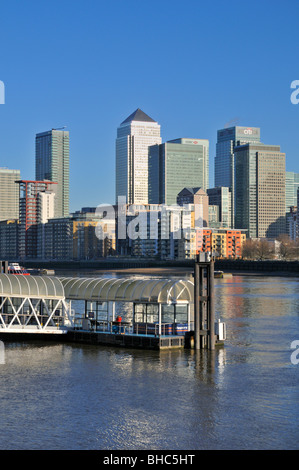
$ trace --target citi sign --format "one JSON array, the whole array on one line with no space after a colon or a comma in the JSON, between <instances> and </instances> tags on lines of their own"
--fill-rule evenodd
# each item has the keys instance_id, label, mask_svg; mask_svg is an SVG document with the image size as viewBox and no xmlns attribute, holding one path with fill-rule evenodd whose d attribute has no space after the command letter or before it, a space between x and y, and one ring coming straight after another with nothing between
<instances>
[{"instance_id":1,"label":"citi sign","mask_svg":"<svg viewBox=\"0 0 299 470\"><path fill-rule=\"evenodd\" d=\"M0 104L5 104L5 87L4 82L0 80Z\"/></svg>"}]
</instances>

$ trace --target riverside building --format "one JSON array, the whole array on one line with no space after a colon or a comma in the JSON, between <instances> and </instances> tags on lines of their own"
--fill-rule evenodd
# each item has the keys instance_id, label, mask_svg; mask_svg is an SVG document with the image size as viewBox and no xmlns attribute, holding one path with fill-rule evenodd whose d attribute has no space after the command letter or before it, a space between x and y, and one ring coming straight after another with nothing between
<instances>
[{"instance_id":1,"label":"riverside building","mask_svg":"<svg viewBox=\"0 0 299 470\"><path fill-rule=\"evenodd\" d=\"M48 220L54 216L54 202L55 194L52 189L56 183L49 181L20 180L16 182L19 184L19 255L21 259L28 258L35 258L40 257L39 250L42 250L43 244L43 231L40 231L41 226L47 223Z\"/></svg>"}]
</instances>

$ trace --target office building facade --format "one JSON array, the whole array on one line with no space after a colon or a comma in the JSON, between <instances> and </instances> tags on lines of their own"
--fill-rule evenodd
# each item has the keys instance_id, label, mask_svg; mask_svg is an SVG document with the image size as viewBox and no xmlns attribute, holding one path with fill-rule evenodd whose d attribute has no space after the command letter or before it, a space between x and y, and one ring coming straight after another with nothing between
<instances>
[{"instance_id":1,"label":"office building facade","mask_svg":"<svg viewBox=\"0 0 299 470\"><path fill-rule=\"evenodd\" d=\"M297 191L299 187L299 173L291 172L286 172L286 210L287 214L289 212L291 207L297 206Z\"/></svg>"},{"instance_id":2,"label":"office building facade","mask_svg":"<svg viewBox=\"0 0 299 470\"><path fill-rule=\"evenodd\" d=\"M247 127L235 126L233 127L225 128L217 131L216 155L215 158L215 187L219 187L221 186L230 188L232 194L231 217L230 227L234 227L235 217L235 206L234 183L235 178L234 175L234 149L236 146L243 145L247 143L256 143L260 142L260 129L255 127Z\"/></svg>"},{"instance_id":3,"label":"office building facade","mask_svg":"<svg viewBox=\"0 0 299 470\"><path fill-rule=\"evenodd\" d=\"M205 192L209 185L209 141L205 139L195 139L184 138L174 140L158 145L150 147L149 152L149 204L161 204L172 205L177 203L177 196L185 187L201 187Z\"/></svg>"},{"instance_id":4,"label":"office building facade","mask_svg":"<svg viewBox=\"0 0 299 470\"><path fill-rule=\"evenodd\" d=\"M218 187L214 188L208 188L207 193L209 200L209 206L218 206L219 226L228 228L231 227L231 223L232 219L231 214L231 202L232 196L231 189L227 187Z\"/></svg>"},{"instance_id":5,"label":"office building facade","mask_svg":"<svg viewBox=\"0 0 299 470\"><path fill-rule=\"evenodd\" d=\"M160 130L160 125L138 108L136 111L123 121L117 130L116 149L116 205L119 197L125 197L128 204L148 204L148 150L150 146L161 143Z\"/></svg>"},{"instance_id":6,"label":"office building facade","mask_svg":"<svg viewBox=\"0 0 299 470\"><path fill-rule=\"evenodd\" d=\"M35 177L37 181L47 180L57 183L55 190L55 217L69 217L69 132L63 130L53 129L49 131L37 134L35 143L36 149L36 175Z\"/></svg>"},{"instance_id":7,"label":"office building facade","mask_svg":"<svg viewBox=\"0 0 299 470\"><path fill-rule=\"evenodd\" d=\"M19 188L17 183L15 182L20 179L20 171L6 168L0 168L0 221L8 220L13 219L18 219L19 215Z\"/></svg>"},{"instance_id":8,"label":"office building facade","mask_svg":"<svg viewBox=\"0 0 299 470\"><path fill-rule=\"evenodd\" d=\"M235 155L235 181L236 213L235 223L237 229L248 229L248 238L275 238L281 234L285 233L286 228L285 223L285 154L280 152L280 146L274 145L267 145L260 143L258 144L248 144L236 147L234 151Z\"/></svg>"}]
</instances>

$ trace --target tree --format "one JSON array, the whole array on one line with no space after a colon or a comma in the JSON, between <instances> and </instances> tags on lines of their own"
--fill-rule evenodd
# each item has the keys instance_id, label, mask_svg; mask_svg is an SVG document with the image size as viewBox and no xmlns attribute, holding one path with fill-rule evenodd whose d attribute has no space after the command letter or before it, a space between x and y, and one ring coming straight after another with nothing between
<instances>
[{"instance_id":1,"label":"tree","mask_svg":"<svg viewBox=\"0 0 299 470\"><path fill-rule=\"evenodd\" d=\"M267 240L263 239L262 239L256 242L256 255L257 259L261 260L270 259L274 257L274 251L270 244Z\"/></svg>"},{"instance_id":2,"label":"tree","mask_svg":"<svg viewBox=\"0 0 299 470\"><path fill-rule=\"evenodd\" d=\"M245 258L250 259L254 259L256 258L257 248L256 244L257 242L251 239L246 239L242 246L242 257Z\"/></svg>"},{"instance_id":3,"label":"tree","mask_svg":"<svg viewBox=\"0 0 299 470\"><path fill-rule=\"evenodd\" d=\"M299 248L298 241L296 242L290 238L287 234L283 234L278 237L278 239L280 242L280 257L285 260L290 259L298 259L299 257Z\"/></svg>"}]
</instances>

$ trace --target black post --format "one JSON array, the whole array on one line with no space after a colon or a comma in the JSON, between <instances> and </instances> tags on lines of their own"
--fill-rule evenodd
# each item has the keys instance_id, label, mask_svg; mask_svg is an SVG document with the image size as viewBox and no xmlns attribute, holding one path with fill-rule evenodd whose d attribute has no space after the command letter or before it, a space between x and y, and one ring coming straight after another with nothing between
<instances>
[{"instance_id":1,"label":"black post","mask_svg":"<svg viewBox=\"0 0 299 470\"><path fill-rule=\"evenodd\" d=\"M205 303L202 299L199 304L200 314L200 330L204 332L205 314ZM205 292L204 278L204 274L205 268L201 266L200 271L200 286L199 293L201 298L203 297ZM200 336L201 349L205 349L206 337L203 335Z\"/></svg>"},{"instance_id":2,"label":"black post","mask_svg":"<svg viewBox=\"0 0 299 470\"><path fill-rule=\"evenodd\" d=\"M209 349L214 351L215 347L215 304L214 295L215 297L214 290L214 261L215 260L211 259L209 269Z\"/></svg>"},{"instance_id":3,"label":"black post","mask_svg":"<svg viewBox=\"0 0 299 470\"><path fill-rule=\"evenodd\" d=\"M202 253L196 257L194 268L194 336L195 344L194 346L196 350L207 348L211 350L215 350L215 321L214 278L214 259L207 253ZM206 286L204 277L205 271L206 269Z\"/></svg>"},{"instance_id":4,"label":"black post","mask_svg":"<svg viewBox=\"0 0 299 470\"><path fill-rule=\"evenodd\" d=\"M8 261L0 261L0 273L7 274L8 274Z\"/></svg>"},{"instance_id":5,"label":"black post","mask_svg":"<svg viewBox=\"0 0 299 470\"><path fill-rule=\"evenodd\" d=\"M199 276L200 271L198 259L196 259L195 263L194 284L194 326L195 330L194 345L195 349L198 350L200 349L200 319L199 304L200 282L200 274Z\"/></svg>"}]
</instances>

